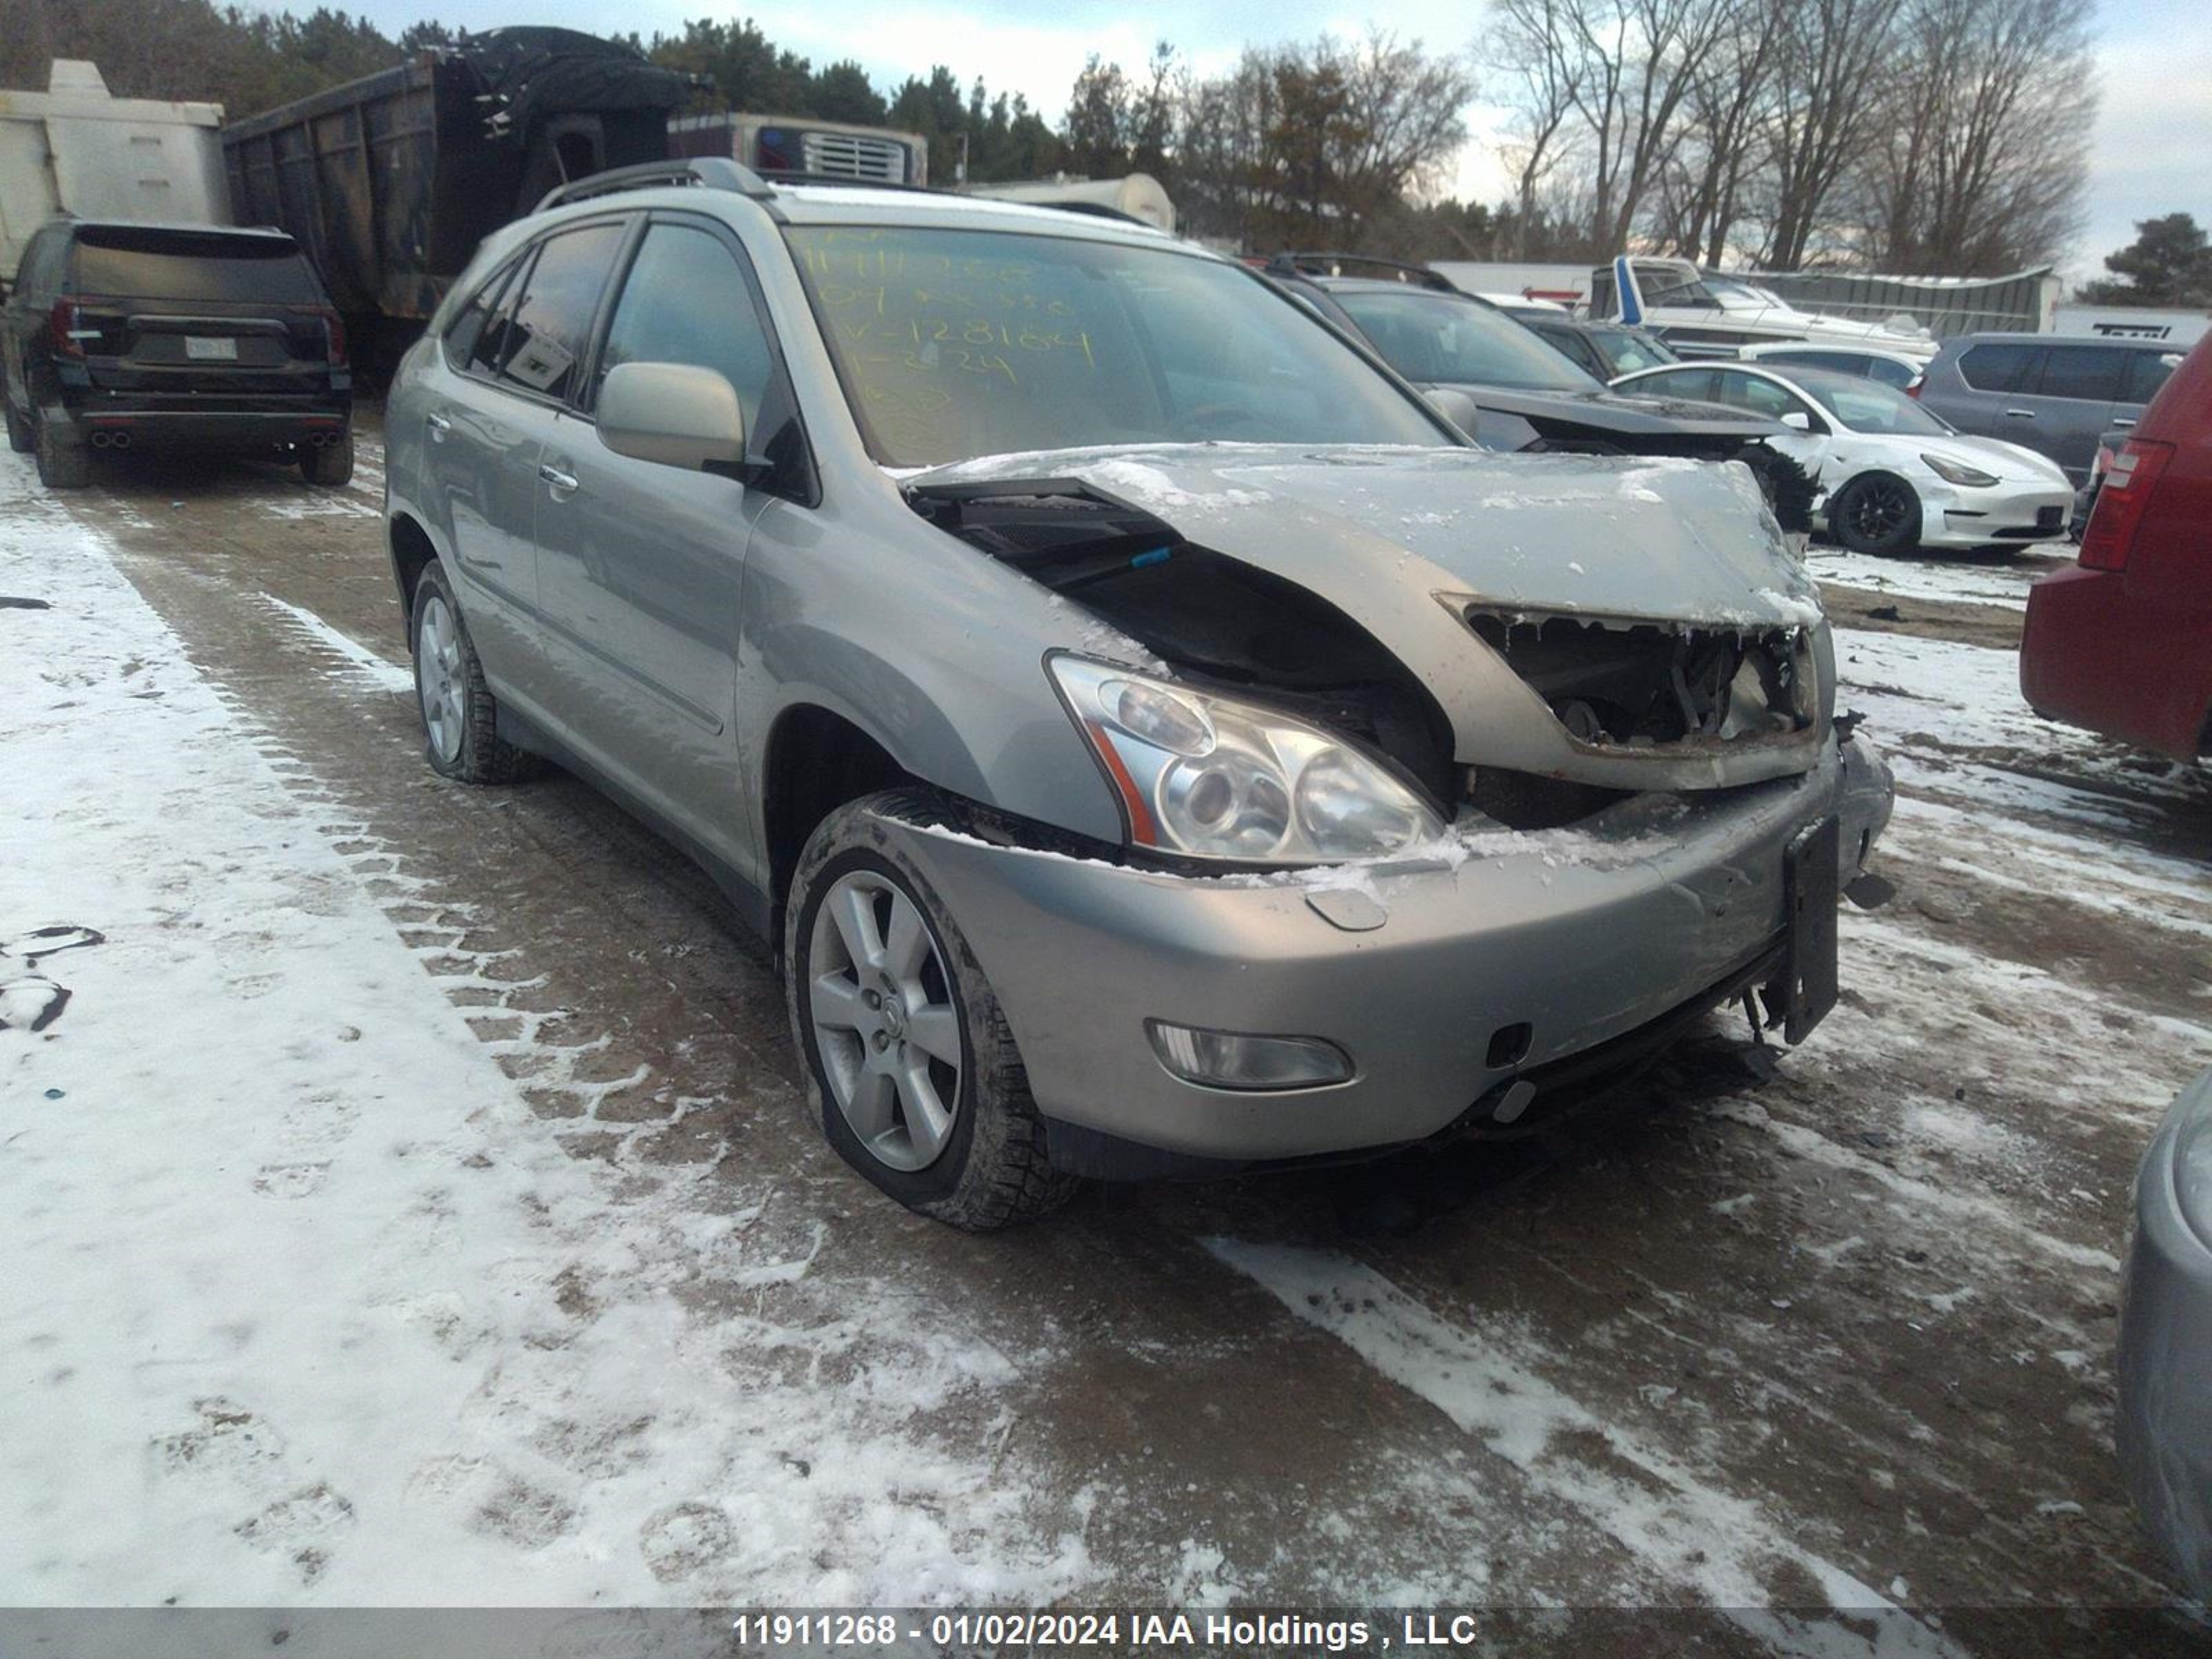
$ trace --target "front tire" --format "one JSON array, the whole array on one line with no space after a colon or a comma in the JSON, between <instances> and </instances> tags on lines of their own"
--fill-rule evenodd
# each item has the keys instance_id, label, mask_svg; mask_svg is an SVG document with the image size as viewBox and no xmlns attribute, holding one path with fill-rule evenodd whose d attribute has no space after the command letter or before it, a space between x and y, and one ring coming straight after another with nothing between
<instances>
[{"instance_id":1,"label":"front tire","mask_svg":"<svg viewBox=\"0 0 2212 1659\"><path fill-rule=\"evenodd\" d=\"M340 487L349 482L354 469L355 453L353 435L349 429L337 442L324 447L304 445L300 448L299 463L303 477L310 484L325 487Z\"/></svg>"},{"instance_id":2,"label":"front tire","mask_svg":"<svg viewBox=\"0 0 2212 1659\"><path fill-rule=\"evenodd\" d=\"M927 792L908 788L867 796L835 810L810 836L793 878L787 914L784 959L788 1006L811 1115L839 1156L890 1197L916 1212L968 1231L994 1230L1042 1216L1067 1200L1079 1183L1048 1164L1044 1128L1003 1010L956 921L899 843L892 825L941 817L940 804Z\"/></svg>"},{"instance_id":3,"label":"front tire","mask_svg":"<svg viewBox=\"0 0 2212 1659\"><path fill-rule=\"evenodd\" d=\"M65 442L56 436L50 422L34 415L33 423L36 467L41 483L52 491L87 488L90 482L90 456L88 449L81 445Z\"/></svg>"},{"instance_id":4,"label":"front tire","mask_svg":"<svg viewBox=\"0 0 2212 1659\"><path fill-rule=\"evenodd\" d=\"M1908 551L1917 545L1922 530L1922 507L1917 493L1907 481L1891 473L1868 473L1851 480L1832 498L1827 513L1832 534L1845 547L1856 552L1875 556L1891 556Z\"/></svg>"},{"instance_id":5,"label":"front tire","mask_svg":"<svg viewBox=\"0 0 2212 1659\"><path fill-rule=\"evenodd\" d=\"M496 727L497 709L450 586L434 559L423 571L414 591L410 632L419 708L424 722L426 757L433 769L447 777L473 784L505 784L535 775L540 766L536 757L499 737Z\"/></svg>"}]
</instances>

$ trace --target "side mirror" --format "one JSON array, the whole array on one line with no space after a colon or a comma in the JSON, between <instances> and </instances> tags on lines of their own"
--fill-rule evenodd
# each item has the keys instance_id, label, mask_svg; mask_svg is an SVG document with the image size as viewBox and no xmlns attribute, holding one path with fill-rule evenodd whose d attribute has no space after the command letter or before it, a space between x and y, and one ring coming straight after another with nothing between
<instances>
[{"instance_id":1,"label":"side mirror","mask_svg":"<svg viewBox=\"0 0 2212 1659\"><path fill-rule=\"evenodd\" d=\"M1778 418L1782 425L1800 432L1809 432L1812 428L1812 420L1809 414L1802 410L1790 410L1780 415Z\"/></svg>"},{"instance_id":2,"label":"side mirror","mask_svg":"<svg viewBox=\"0 0 2212 1659\"><path fill-rule=\"evenodd\" d=\"M595 410L601 442L615 453L645 461L689 470L738 471L746 464L744 421L735 390L724 374L700 367L665 362L622 363L605 375Z\"/></svg>"},{"instance_id":3,"label":"side mirror","mask_svg":"<svg viewBox=\"0 0 2212 1659\"><path fill-rule=\"evenodd\" d=\"M1468 394L1449 387L1430 389L1424 395L1429 404L1470 439L1476 437L1480 417L1479 406Z\"/></svg>"}]
</instances>

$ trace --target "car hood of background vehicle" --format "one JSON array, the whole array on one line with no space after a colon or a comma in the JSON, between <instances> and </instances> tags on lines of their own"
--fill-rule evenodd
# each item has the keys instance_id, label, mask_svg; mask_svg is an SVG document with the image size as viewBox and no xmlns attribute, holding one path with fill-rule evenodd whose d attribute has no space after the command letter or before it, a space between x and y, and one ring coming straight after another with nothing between
<instances>
[{"instance_id":1,"label":"car hood of background vehicle","mask_svg":"<svg viewBox=\"0 0 2212 1659\"><path fill-rule=\"evenodd\" d=\"M1663 458L1495 453L1474 449L1212 444L1064 451L986 458L930 470L904 481L910 490L985 482L1074 478L1151 514L1195 544L1296 580L1364 623L1388 644L1410 595L1431 611L1435 593L1465 595L1499 609L1747 626L1800 626L1819 621L1817 589L1786 545L1747 467Z\"/></svg>"},{"instance_id":2,"label":"car hood of background vehicle","mask_svg":"<svg viewBox=\"0 0 2212 1659\"><path fill-rule=\"evenodd\" d=\"M1748 440L1784 435L1790 430L1771 418L1714 404L1667 397L1608 392L1564 392L1499 387L1470 383L1439 382L1438 386L1464 393L1482 408L1516 415L1534 423L1549 420L1632 438L1639 436L1739 437Z\"/></svg>"}]
</instances>

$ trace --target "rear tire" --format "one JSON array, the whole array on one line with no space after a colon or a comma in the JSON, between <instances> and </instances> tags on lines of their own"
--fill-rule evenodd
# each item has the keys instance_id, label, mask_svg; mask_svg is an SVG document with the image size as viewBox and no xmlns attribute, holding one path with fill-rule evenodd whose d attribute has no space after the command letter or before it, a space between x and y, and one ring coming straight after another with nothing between
<instances>
[{"instance_id":1,"label":"rear tire","mask_svg":"<svg viewBox=\"0 0 2212 1659\"><path fill-rule=\"evenodd\" d=\"M1066 1202L1080 1183L1048 1162L1045 1130L1004 1011L956 921L891 830L893 823L943 820L942 803L927 791L903 788L864 797L836 809L814 830L799 860L787 905L784 957L787 1002L811 1116L835 1151L871 1182L909 1209L966 1231L990 1231L1041 1217Z\"/></svg>"},{"instance_id":2,"label":"rear tire","mask_svg":"<svg viewBox=\"0 0 2212 1659\"><path fill-rule=\"evenodd\" d=\"M10 449L16 453L31 453L34 447L34 435L32 425L27 418L17 411L12 401L6 397L4 386L0 386L0 409L4 409L6 434Z\"/></svg>"},{"instance_id":3,"label":"rear tire","mask_svg":"<svg viewBox=\"0 0 2212 1659\"><path fill-rule=\"evenodd\" d=\"M33 424L36 467L41 483L51 490L85 489L90 483L90 456L88 449L81 445L65 442L56 437L50 423L41 416L34 416Z\"/></svg>"},{"instance_id":4,"label":"rear tire","mask_svg":"<svg viewBox=\"0 0 2212 1659\"><path fill-rule=\"evenodd\" d=\"M434 559L422 572L414 591L410 634L414 657L418 708L424 721L426 759L440 775L471 784L495 785L524 781L543 769L539 758L498 737L497 710L451 588Z\"/></svg>"},{"instance_id":5,"label":"rear tire","mask_svg":"<svg viewBox=\"0 0 2212 1659\"><path fill-rule=\"evenodd\" d=\"M349 483L353 473L355 459L353 434L349 429L337 442L324 447L304 445L300 448L299 465L306 482L323 487L338 487Z\"/></svg>"},{"instance_id":6,"label":"rear tire","mask_svg":"<svg viewBox=\"0 0 2212 1659\"><path fill-rule=\"evenodd\" d=\"M1891 556L1909 551L1918 544L1922 528L1922 509L1917 493L1906 480L1889 473L1866 473L1850 481L1832 499L1827 514L1831 534L1850 550L1872 556Z\"/></svg>"}]
</instances>

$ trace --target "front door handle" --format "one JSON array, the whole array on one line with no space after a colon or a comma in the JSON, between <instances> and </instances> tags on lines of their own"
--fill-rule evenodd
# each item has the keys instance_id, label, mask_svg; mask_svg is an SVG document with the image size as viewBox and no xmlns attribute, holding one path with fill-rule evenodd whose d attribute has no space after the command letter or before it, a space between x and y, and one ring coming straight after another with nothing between
<instances>
[{"instance_id":1,"label":"front door handle","mask_svg":"<svg viewBox=\"0 0 2212 1659\"><path fill-rule=\"evenodd\" d=\"M557 494L574 493L580 486L580 482L574 476L550 464L540 464L538 475Z\"/></svg>"},{"instance_id":2,"label":"front door handle","mask_svg":"<svg viewBox=\"0 0 2212 1659\"><path fill-rule=\"evenodd\" d=\"M2137 424L2134 419L2124 419L2112 420L2112 426L2117 429L2131 429Z\"/></svg>"},{"instance_id":3,"label":"front door handle","mask_svg":"<svg viewBox=\"0 0 2212 1659\"><path fill-rule=\"evenodd\" d=\"M2033 420L2035 417L2034 411L2021 409L2008 409L2004 412L2008 417Z\"/></svg>"}]
</instances>

